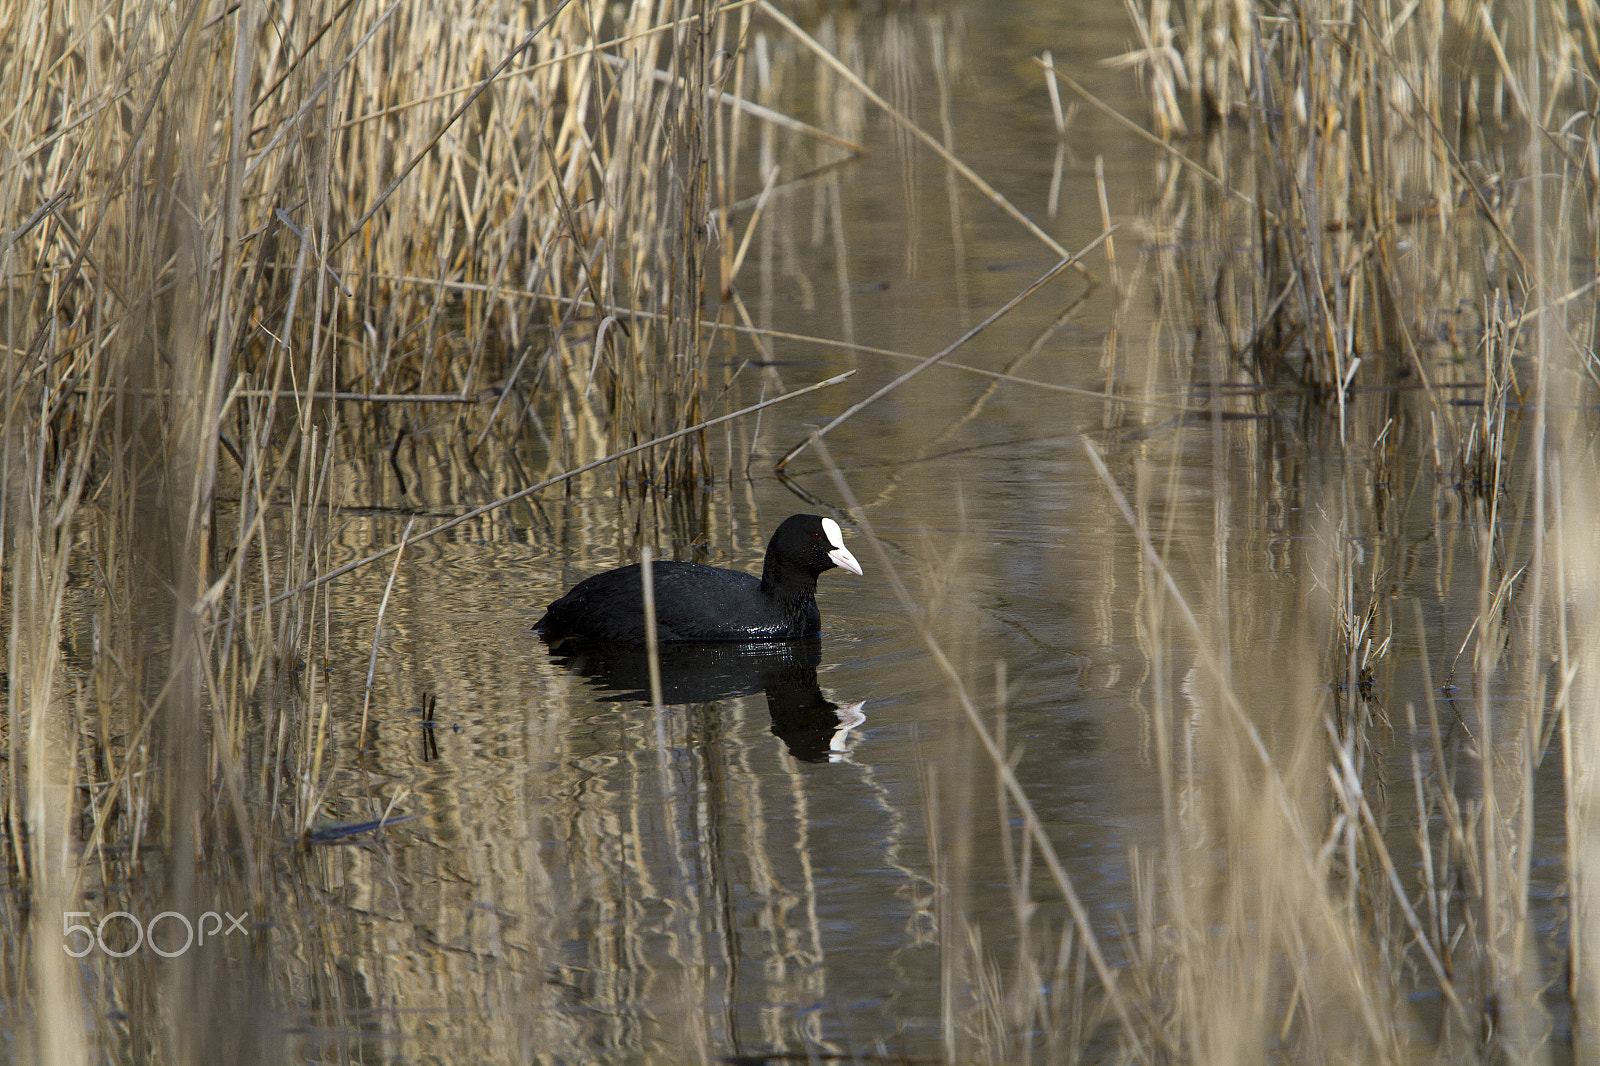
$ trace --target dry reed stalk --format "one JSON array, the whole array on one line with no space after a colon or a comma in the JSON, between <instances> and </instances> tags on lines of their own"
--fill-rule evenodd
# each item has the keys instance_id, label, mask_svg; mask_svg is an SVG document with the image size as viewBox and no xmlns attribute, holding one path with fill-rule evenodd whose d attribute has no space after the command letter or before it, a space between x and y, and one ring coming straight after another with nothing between
<instances>
[{"instance_id":1,"label":"dry reed stalk","mask_svg":"<svg viewBox=\"0 0 1600 1066\"><path fill-rule=\"evenodd\" d=\"M408 521L396 550L375 622L371 653L369 660L360 723L357 734L357 746L358 756L365 751L366 743L368 718L371 707L371 698L382 634L383 620L403 555L415 522L414 517Z\"/></svg>"},{"instance_id":2,"label":"dry reed stalk","mask_svg":"<svg viewBox=\"0 0 1600 1066\"><path fill-rule=\"evenodd\" d=\"M54 464L37 422L25 414L23 391L8 377L5 404L8 413L3 446L5 502L0 512L6 524L9 618L6 662L8 717L7 800L12 884L33 900L22 941L31 944L30 958L7 960L31 969L31 1011L26 1015L23 1044L40 1061L80 1061L87 1057L80 992L64 955L55 949L62 916L82 909L74 878L73 799L78 787L78 737L62 681L58 634L72 546L71 529L82 496L84 471L65 447ZM66 481L75 464L78 475Z\"/></svg>"},{"instance_id":3,"label":"dry reed stalk","mask_svg":"<svg viewBox=\"0 0 1600 1066\"><path fill-rule=\"evenodd\" d=\"M776 464L777 471L781 473L790 461L824 435L888 393L956 351L1019 305L1067 268L1080 260L1110 236L1107 230L1077 253L1064 259L998 309L941 351L925 358L917 365L844 411L807 438L791 448Z\"/></svg>"},{"instance_id":4,"label":"dry reed stalk","mask_svg":"<svg viewBox=\"0 0 1600 1066\"><path fill-rule=\"evenodd\" d=\"M658 640L656 625L655 585L653 581L653 551L649 548L643 548L639 557L641 588L644 613L650 696L652 707L658 716L664 713ZM664 743L661 750L666 751Z\"/></svg>"}]
</instances>

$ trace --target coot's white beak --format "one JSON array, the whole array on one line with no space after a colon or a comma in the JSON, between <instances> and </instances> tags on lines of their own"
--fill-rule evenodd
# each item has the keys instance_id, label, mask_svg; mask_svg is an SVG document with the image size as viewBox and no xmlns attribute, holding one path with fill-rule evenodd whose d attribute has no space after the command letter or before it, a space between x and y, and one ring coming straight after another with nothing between
<instances>
[{"instance_id":1,"label":"coot's white beak","mask_svg":"<svg viewBox=\"0 0 1600 1066\"><path fill-rule=\"evenodd\" d=\"M829 560L835 565L859 576L863 574L861 566L852 554L843 544L842 532L837 522L830 518L822 518L822 526L832 548L828 555Z\"/></svg>"}]
</instances>

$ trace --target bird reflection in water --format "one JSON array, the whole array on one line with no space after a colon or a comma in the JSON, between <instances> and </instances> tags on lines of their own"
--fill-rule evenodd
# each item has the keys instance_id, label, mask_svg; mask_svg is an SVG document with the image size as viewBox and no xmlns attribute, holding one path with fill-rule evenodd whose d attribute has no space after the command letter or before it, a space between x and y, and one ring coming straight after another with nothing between
<instances>
[{"instance_id":1,"label":"bird reflection in water","mask_svg":"<svg viewBox=\"0 0 1600 1066\"><path fill-rule=\"evenodd\" d=\"M760 692L766 693L773 731L796 759L808 762L839 762L848 754L848 734L865 722L864 701L840 705L824 696L816 675L821 656L820 637L751 643L662 644L659 649L663 703L670 704L708 703ZM578 641L570 639L548 641L556 663L588 679L595 687L627 699L650 702L648 658L644 647Z\"/></svg>"}]
</instances>

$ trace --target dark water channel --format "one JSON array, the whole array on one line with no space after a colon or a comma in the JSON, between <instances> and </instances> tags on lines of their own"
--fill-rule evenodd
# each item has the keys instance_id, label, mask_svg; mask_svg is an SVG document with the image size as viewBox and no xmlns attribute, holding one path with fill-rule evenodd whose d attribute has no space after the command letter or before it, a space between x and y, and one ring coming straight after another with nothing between
<instances>
[{"instance_id":1,"label":"dark water channel","mask_svg":"<svg viewBox=\"0 0 1600 1066\"><path fill-rule=\"evenodd\" d=\"M1393 392L1352 398L1341 446L1338 416L1290 392L1262 397L1247 418L1178 420L1170 411L1212 375L1208 354L1164 327L1152 279L1165 248L1141 224L1163 177L1160 155L1088 111L1058 140L1035 57L1047 48L1128 114L1143 114L1132 82L1093 64L1130 46L1122 11L1108 6L984 2L836 12L874 82L970 163L1066 248L1084 247L1103 230L1094 169L1101 160L1123 291L1067 274L951 358L1077 393L934 367L844 425L791 466L792 486L772 476L772 463L808 432L913 364L843 345L770 340L773 367L740 369L731 406L854 368L852 381L716 432L712 448L723 476L694 499L662 499L602 474L406 551L384 617L364 768L347 758L327 810L332 822L405 814L381 839L334 839L314 849L305 877L341 962L342 1002L308 1002L287 1027L307 1057L397 1061L693 1062L780 1052L883 1060L1101 1058L1114 1046L1105 1012L1085 1008L1096 982L1068 909L962 707L963 691L1002 745L1113 966L1138 954L1130 931L1164 910L1141 866L1164 848L1161 764L1168 757L1204 782L1208 690L1193 634L1154 607L1155 576L1083 444L1088 439L1141 513L1209 638L1228 651L1233 687L1267 739L1300 734L1297 715L1387 714L1395 747L1368 769L1403 819L1411 794L1406 703L1423 708L1422 639L1439 689L1472 622L1480 564L1470 503L1423 467L1416 410ZM1050 251L869 110L854 131L870 154L772 203L739 292L755 322L772 329L923 357L941 349L1051 266ZM638 657L554 653L527 630L546 604L587 574L635 560L638 549L755 571L776 523L799 510L838 515L865 576L829 571L820 581L823 638L782 649L675 651L664 661L666 708L653 711ZM349 654L328 664L339 736L355 736L386 563L333 585L328 623ZM1330 603L1382 591L1372 637L1395 639L1370 682L1376 703L1355 710L1330 654ZM405 517L360 509L394 490L350 482L341 536L352 558L400 539ZM485 502L421 449L407 457L414 496L442 509ZM844 105L810 99L810 61L794 60L791 104L825 126ZM1369 445L1387 425L1407 458L1380 464ZM733 370L760 352L743 339L713 357ZM1438 1008L1422 995L1413 1024L1428 1031Z\"/></svg>"}]
</instances>

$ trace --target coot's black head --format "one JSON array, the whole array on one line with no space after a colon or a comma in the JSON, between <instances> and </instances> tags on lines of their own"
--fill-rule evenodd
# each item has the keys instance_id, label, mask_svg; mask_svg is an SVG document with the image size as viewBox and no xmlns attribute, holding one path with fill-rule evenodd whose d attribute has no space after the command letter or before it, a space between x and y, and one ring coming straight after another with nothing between
<instances>
[{"instance_id":1,"label":"coot's black head","mask_svg":"<svg viewBox=\"0 0 1600 1066\"><path fill-rule=\"evenodd\" d=\"M799 513L788 518L776 530L767 548L764 582L785 573L806 574L814 580L816 575L836 566L861 576L863 570L850 551L844 546L842 532L837 522L830 518Z\"/></svg>"}]
</instances>

